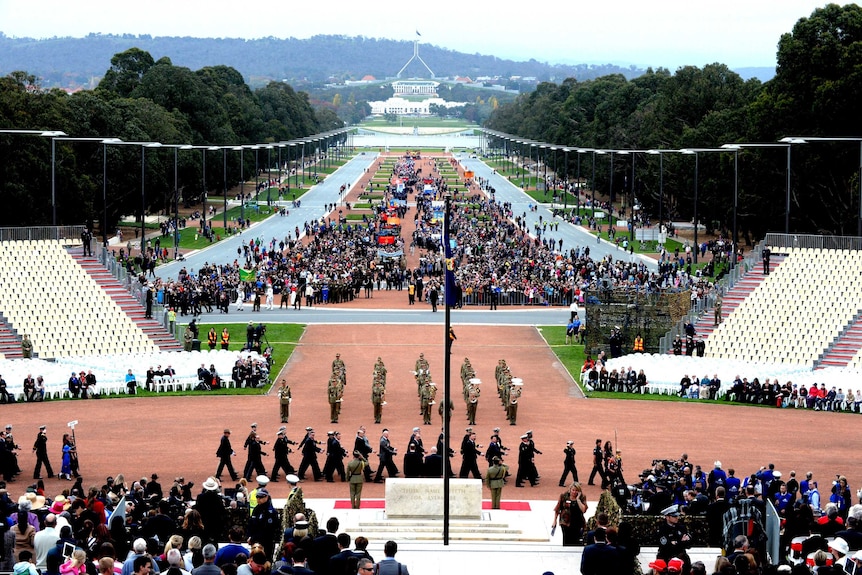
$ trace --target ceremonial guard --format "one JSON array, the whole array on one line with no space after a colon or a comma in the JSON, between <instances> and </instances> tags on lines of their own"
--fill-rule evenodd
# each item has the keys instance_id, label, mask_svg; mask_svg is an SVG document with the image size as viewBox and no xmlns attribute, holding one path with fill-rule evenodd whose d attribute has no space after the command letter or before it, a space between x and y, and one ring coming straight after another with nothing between
<instances>
[{"instance_id":1,"label":"ceremonial guard","mask_svg":"<svg viewBox=\"0 0 862 575\"><path fill-rule=\"evenodd\" d=\"M285 379L282 379L280 386L278 390L278 395L280 407L280 411L281 423L289 423L290 405L292 399L290 387L287 383Z\"/></svg>"},{"instance_id":2,"label":"ceremonial guard","mask_svg":"<svg viewBox=\"0 0 862 575\"><path fill-rule=\"evenodd\" d=\"M365 482L364 472L367 467L367 460L358 450L354 450L353 455L353 459L348 463L346 472L348 478L350 493L351 505L352 509L359 509L361 504L361 497L364 480Z\"/></svg>"},{"instance_id":3,"label":"ceremonial guard","mask_svg":"<svg viewBox=\"0 0 862 575\"><path fill-rule=\"evenodd\" d=\"M508 466L504 464L499 456L494 456L491 460L491 465L488 470L486 476L486 480L491 492L491 499L492 509L500 509L500 501L503 487L505 482L505 478L508 472Z\"/></svg>"}]
</instances>

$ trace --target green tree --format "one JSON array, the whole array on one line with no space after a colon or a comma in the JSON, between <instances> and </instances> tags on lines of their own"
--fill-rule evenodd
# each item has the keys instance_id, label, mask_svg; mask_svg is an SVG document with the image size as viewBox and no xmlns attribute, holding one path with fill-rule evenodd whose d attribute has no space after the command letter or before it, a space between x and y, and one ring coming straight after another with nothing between
<instances>
[{"instance_id":1,"label":"green tree","mask_svg":"<svg viewBox=\"0 0 862 575\"><path fill-rule=\"evenodd\" d=\"M155 63L153 57L147 52L138 48L131 48L113 56L111 60L111 66L97 88L118 97L129 97L140 83L147 72Z\"/></svg>"}]
</instances>

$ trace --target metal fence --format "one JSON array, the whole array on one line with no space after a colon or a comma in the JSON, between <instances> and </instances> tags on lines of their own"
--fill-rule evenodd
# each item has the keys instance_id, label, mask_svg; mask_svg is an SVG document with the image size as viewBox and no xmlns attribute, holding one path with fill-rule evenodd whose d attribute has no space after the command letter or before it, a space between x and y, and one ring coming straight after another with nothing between
<instances>
[{"instance_id":1,"label":"metal fence","mask_svg":"<svg viewBox=\"0 0 862 575\"><path fill-rule=\"evenodd\" d=\"M839 250L862 250L862 237L856 236L840 236L806 235L774 233L770 233L765 236L764 244L770 246L771 250L780 253L781 248L805 248Z\"/></svg>"},{"instance_id":2,"label":"metal fence","mask_svg":"<svg viewBox=\"0 0 862 575\"><path fill-rule=\"evenodd\" d=\"M81 235L85 228L82 224L72 226L46 226L24 227L0 227L0 241L23 241L56 240L62 242L67 245L74 244L80 244L81 240Z\"/></svg>"}]
</instances>

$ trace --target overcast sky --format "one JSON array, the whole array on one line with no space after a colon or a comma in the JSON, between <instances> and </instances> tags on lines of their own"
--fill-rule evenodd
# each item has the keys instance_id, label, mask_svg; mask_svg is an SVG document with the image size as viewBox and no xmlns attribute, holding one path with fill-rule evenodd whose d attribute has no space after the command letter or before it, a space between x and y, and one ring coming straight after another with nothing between
<instances>
[{"instance_id":1,"label":"overcast sky","mask_svg":"<svg viewBox=\"0 0 862 575\"><path fill-rule=\"evenodd\" d=\"M777 41L801 18L827 3L810 0L597 0L563 0L559 2L499 2L440 0L413 2L402 0L344 0L316 1L290 0L246 2L219 0L148 0L140 3L123 0L0 0L0 32L13 37L85 36L91 33L148 34L155 36L306 38L323 33L421 42L461 52L493 55L501 58L556 63L609 63L670 68L719 62L734 68L750 66L775 66Z\"/></svg>"}]
</instances>

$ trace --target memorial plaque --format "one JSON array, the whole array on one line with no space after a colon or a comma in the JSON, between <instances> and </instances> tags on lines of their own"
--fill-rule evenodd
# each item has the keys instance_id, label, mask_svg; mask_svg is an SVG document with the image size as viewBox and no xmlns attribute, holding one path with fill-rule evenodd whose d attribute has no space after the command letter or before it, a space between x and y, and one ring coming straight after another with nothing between
<instances>
[{"instance_id":1,"label":"memorial plaque","mask_svg":"<svg viewBox=\"0 0 862 575\"><path fill-rule=\"evenodd\" d=\"M386 480L385 490L386 514L388 518L426 518L443 519L443 480L431 478L396 478ZM482 481L478 479L450 479L450 517L461 519L480 519L482 508Z\"/></svg>"}]
</instances>

